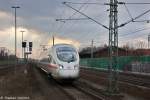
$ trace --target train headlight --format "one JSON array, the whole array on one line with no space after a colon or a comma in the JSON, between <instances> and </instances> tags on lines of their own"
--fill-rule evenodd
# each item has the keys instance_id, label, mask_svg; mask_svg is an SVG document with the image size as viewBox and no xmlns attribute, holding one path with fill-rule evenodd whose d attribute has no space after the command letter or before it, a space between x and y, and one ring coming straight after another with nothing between
<instances>
[{"instance_id":1,"label":"train headlight","mask_svg":"<svg viewBox=\"0 0 150 100\"><path fill-rule=\"evenodd\" d=\"M59 65L59 68L62 69L63 69L63 65Z\"/></svg>"},{"instance_id":2,"label":"train headlight","mask_svg":"<svg viewBox=\"0 0 150 100\"><path fill-rule=\"evenodd\" d=\"M79 67L79 65L75 65L74 68L74 69L78 69Z\"/></svg>"}]
</instances>

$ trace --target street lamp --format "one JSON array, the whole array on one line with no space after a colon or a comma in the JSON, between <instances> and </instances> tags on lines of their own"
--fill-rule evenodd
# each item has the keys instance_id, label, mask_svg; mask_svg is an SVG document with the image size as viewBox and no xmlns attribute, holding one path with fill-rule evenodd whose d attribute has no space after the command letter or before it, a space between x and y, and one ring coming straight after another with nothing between
<instances>
[{"instance_id":1,"label":"street lamp","mask_svg":"<svg viewBox=\"0 0 150 100\"><path fill-rule=\"evenodd\" d=\"M26 31L21 30L23 31L19 31L22 33L22 44L23 42L23 33ZM23 46L22 48L22 59L23 57Z\"/></svg>"},{"instance_id":2,"label":"street lamp","mask_svg":"<svg viewBox=\"0 0 150 100\"><path fill-rule=\"evenodd\" d=\"M17 57L16 53L17 55L17 32L16 29L17 31L17 27L16 14L16 9L21 7L18 6L12 6L11 8L15 9L15 57Z\"/></svg>"}]
</instances>

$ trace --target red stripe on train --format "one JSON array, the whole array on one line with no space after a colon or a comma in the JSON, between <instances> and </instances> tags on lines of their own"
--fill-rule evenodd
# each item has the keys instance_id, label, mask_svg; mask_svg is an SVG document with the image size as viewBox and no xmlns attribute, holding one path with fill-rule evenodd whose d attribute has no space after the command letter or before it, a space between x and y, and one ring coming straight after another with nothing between
<instances>
[{"instance_id":1,"label":"red stripe on train","mask_svg":"<svg viewBox=\"0 0 150 100\"><path fill-rule=\"evenodd\" d=\"M48 67L53 68L57 68L59 66L55 64L48 64Z\"/></svg>"}]
</instances>

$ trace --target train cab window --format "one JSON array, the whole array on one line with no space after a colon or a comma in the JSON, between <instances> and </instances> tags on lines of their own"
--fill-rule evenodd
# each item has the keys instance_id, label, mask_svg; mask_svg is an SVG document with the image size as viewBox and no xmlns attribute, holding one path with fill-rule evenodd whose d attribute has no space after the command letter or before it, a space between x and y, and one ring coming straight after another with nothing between
<instances>
[{"instance_id":1,"label":"train cab window","mask_svg":"<svg viewBox=\"0 0 150 100\"><path fill-rule=\"evenodd\" d=\"M64 62L73 62L77 60L76 53L76 52L73 48L65 47L60 47L62 48L57 48L56 52L57 54L58 59Z\"/></svg>"}]
</instances>

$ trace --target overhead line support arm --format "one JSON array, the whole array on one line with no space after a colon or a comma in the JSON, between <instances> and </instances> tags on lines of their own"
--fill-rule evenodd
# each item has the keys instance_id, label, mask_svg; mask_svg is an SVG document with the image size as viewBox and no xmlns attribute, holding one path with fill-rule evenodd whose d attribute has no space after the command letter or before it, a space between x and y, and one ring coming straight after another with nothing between
<instances>
[{"instance_id":1,"label":"overhead line support arm","mask_svg":"<svg viewBox=\"0 0 150 100\"><path fill-rule=\"evenodd\" d=\"M149 11L150 13L150 9L146 11L134 18L118 26L117 28L122 27L131 22L135 22L133 21L148 13Z\"/></svg>"},{"instance_id":2,"label":"overhead line support arm","mask_svg":"<svg viewBox=\"0 0 150 100\"><path fill-rule=\"evenodd\" d=\"M108 30L110 29L106 26L97 21L83 13L78 10L67 4L67 2L63 2L63 4L72 9L76 11L82 15L86 17L91 20L100 25L106 29L108 29Z\"/></svg>"}]
</instances>

